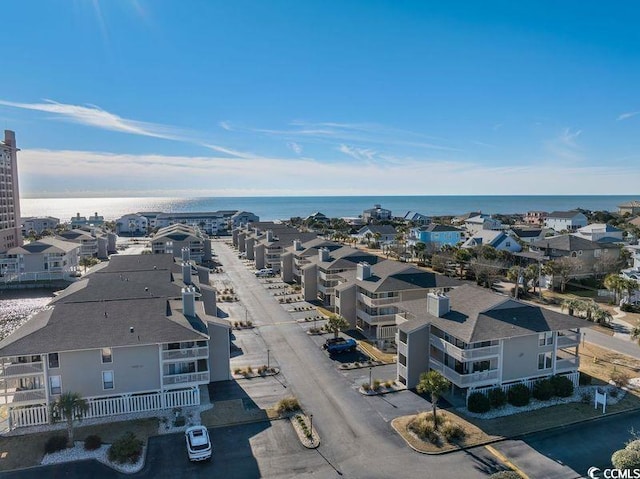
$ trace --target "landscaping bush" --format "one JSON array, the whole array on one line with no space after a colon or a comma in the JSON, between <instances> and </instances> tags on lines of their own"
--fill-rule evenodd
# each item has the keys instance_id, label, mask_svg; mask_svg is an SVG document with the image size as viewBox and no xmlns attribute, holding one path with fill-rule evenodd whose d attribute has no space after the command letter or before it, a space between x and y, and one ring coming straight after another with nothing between
<instances>
[{"instance_id":1,"label":"landscaping bush","mask_svg":"<svg viewBox=\"0 0 640 479\"><path fill-rule=\"evenodd\" d=\"M499 471L489 476L489 479L522 479L521 475L514 471Z\"/></svg>"},{"instance_id":2,"label":"landscaping bush","mask_svg":"<svg viewBox=\"0 0 640 479\"><path fill-rule=\"evenodd\" d=\"M465 432L463 428L458 424L451 422L446 422L441 428L441 433L444 438L449 442L453 442L461 440L465 437Z\"/></svg>"},{"instance_id":3,"label":"landscaping bush","mask_svg":"<svg viewBox=\"0 0 640 479\"><path fill-rule=\"evenodd\" d=\"M375 391L379 390L381 385L381 381L378 379L374 379L372 389Z\"/></svg>"},{"instance_id":4,"label":"landscaping bush","mask_svg":"<svg viewBox=\"0 0 640 479\"><path fill-rule=\"evenodd\" d=\"M362 386L363 390L366 392L370 391L371 389L371 387L369 383L363 383Z\"/></svg>"},{"instance_id":5,"label":"landscaping bush","mask_svg":"<svg viewBox=\"0 0 640 479\"><path fill-rule=\"evenodd\" d=\"M45 442L44 449L45 454L49 454L65 449L67 446L67 441L68 439L66 435L56 435L51 437Z\"/></svg>"},{"instance_id":6,"label":"landscaping bush","mask_svg":"<svg viewBox=\"0 0 640 479\"><path fill-rule=\"evenodd\" d=\"M573 384L571 380L565 376L556 375L552 377L551 376L550 380L553 386L554 391L554 395L561 397L569 397L573 394L574 390Z\"/></svg>"},{"instance_id":7,"label":"landscaping bush","mask_svg":"<svg viewBox=\"0 0 640 479\"><path fill-rule=\"evenodd\" d=\"M491 409L491 404L490 400L487 396L479 392L475 392L470 394L467 401L467 407L470 412L477 413L482 413L487 412Z\"/></svg>"},{"instance_id":8,"label":"landscaping bush","mask_svg":"<svg viewBox=\"0 0 640 479\"><path fill-rule=\"evenodd\" d=\"M517 407L521 407L529 404L530 396L530 390L523 384L516 384L510 388L507 394L508 402L513 405Z\"/></svg>"},{"instance_id":9,"label":"landscaping bush","mask_svg":"<svg viewBox=\"0 0 640 479\"><path fill-rule=\"evenodd\" d=\"M439 435L437 434L433 420L432 414L426 413L421 413L408 424L408 428L416 434L421 439L436 444L440 441ZM430 415L431 420L428 419Z\"/></svg>"},{"instance_id":10,"label":"landscaping bush","mask_svg":"<svg viewBox=\"0 0 640 479\"><path fill-rule=\"evenodd\" d=\"M137 438L133 432L127 432L115 441L108 450L108 460L121 464L128 463L136 463L140 457L142 451L143 441Z\"/></svg>"},{"instance_id":11,"label":"landscaping bush","mask_svg":"<svg viewBox=\"0 0 640 479\"><path fill-rule=\"evenodd\" d=\"M297 411L301 409L298 400L294 397L289 397L283 399L278 402L277 407L277 411L280 413Z\"/></svg>"},{"instance_id":12,"label":"landscaping bush","mask_svg":"<svg viewBox=\"0 0 640 479\"><path fill-rule=\"evenodd\" d=\"M532 396L536 399L543 401L548 400L552 398L555 392L554 386L550 379L544 379L535 383L532 392Z\"/></svg>"},{"instance_id":13,"label":"landscaping bush","mask_svg":"<svg viewBox=\"0 0 640 479\"><path fill-rule=\"evenodd\" d=\"M622 371L614 370L610 376L611 381L618 387L621 388L627 386L629 382L630 378L628 374Z\"/></svg>"},{"instance_id":14,"label":"landscaping bush","mask_svg":"<svg viewBox=\"0 0 640 479\"><path fill-rule=\"evenodd\" d=\"M185 426L186 422L186 420L184 416L179 415L174 419L173 424L174 427L181 427Z\"/></svg>"},{"instance_id":15,"label":"landscaping bush","mask_svg":"<svg viewBox=\"0 0 640 479\"><path fill-rule=\"evenodd\" d=\"M628 442L625 448L625 449L630 450L636 451L640 452L640 439L635 439L635 440Z\"/></svg>"},{"instance_id":16,"label":"landscaping bush","mask_svg":"<svg viewBox=\"0 0 640 479\"><path fill-rule=\"evenodd\" d=\"M579 385L584 386L591 385L592 381L592 377L589 375L581 371L580 373L579 371Z\"/></svg>"},{"instance_id":17,"label":"landscaping bush","mask_svg":"<svg viewBox=\"0 0 640 479\"><path fill-rule=\"evenodd\" d=\"M507 395L502 388L497 387L492 389L488 391L488 397L490 401L491 407L496 408L504 406L507 402Z\"/></svg>"},{"instance_id":18,"label":"landscaping bush","mask_svg":"<svg viewBox=\"0 0 640 479\"><path fill-rule=\"evenodd\" d=\"M84 449L89 451L98 449L102 445L102 441L99 435L90 435L85 438L84 445Z\"/></svg>"},{"instance_id":19,"label":"landscaping bush","mask_svg":"<svg viewBox=\"0 0 640 479\"><path fill-rule=\"evenodd\" d=\"M611 458L611 462L616 469L622 469L620 470L640 468L640 452L636 450L628 449L627 448L614 452Z\"/></svg>"}]
</instances>

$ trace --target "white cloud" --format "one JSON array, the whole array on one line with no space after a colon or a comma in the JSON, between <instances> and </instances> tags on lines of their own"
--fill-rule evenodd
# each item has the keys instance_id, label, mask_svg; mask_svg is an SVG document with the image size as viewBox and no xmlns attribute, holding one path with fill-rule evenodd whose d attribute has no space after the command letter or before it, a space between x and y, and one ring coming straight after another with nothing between
<instances>
[{"instance_id":1,"label":"white cloud","mask_svg":"<svg viewBox=\"0 0 640 479\"><path fill-rule=\"evenodd\" d=\"M233 129L229 121L221 121L218 123L221 128L227 131L233 131Z\"/></svg>"},{"instance_id":2,"label":"white cloud","mask_svg":"<svg viewBox=\"0 0 640 479\"><path fill-rule=\"evenodd\" d=\"M342 144L337 148L339 151L352 158L361 161L373 161L377 152L371 149L354 147Z\"/></svg>"},{"instance_id":3,"label":"white cloud","mask_svg":"<svg viewBox=\"0 0 640 479\"><path fill-rule=\"evenodd\" d=\"M554 138L545 142L545 149L549 157L549 161L561 161L576 162L584 160L583 148L578 143L578 139L582 134L582 130L574 130L570 128L566 128Z\"/></svg>"},{"instance_id":4,"label":"white cloud","mask_svg":"<svg viewBox=\"0 0 640 479\"><path fill-rule=\"evenodd\" d=\"M633 112L628 112L620 114L617 118L617 121L621 121L629 119L639 114L640 114L640 111L631 111Z\"/></svg>"},{"instance_id":5,"label":"white cloud","mask_svg":"<svg viewBox=\"0 0 640 479\"><path fill-rule=\"evenodd\" d=\"M23 196L72 196L91 191L109 196L115 191L124 196L219 196L356 195L418 195L426 193L436 195L475 194L479 195L514 194L590 194L594 191L626 193L636 190L640 167L612 168L605 166L594 167L557 163L553 167L553 174L538 164L518 167L489 167L473 162L452 162L433 159L406 159L394 162L323 163L307 158L232 158L199 156L129 155L101 152L34 150L25 149L19 155L19 172Z\"/></svg>"},{"instance_id":6,"label":"white cloud","mask_svg":"<svg viewBox=\"0 0 640 479\"><path fill-rule=\"evenodd\" d=\"M303 151L303 147L299 144L295 142L288 142L287 145L287 147L293 151L298 155L300 155Z\"/></svg>"}]
</instances>

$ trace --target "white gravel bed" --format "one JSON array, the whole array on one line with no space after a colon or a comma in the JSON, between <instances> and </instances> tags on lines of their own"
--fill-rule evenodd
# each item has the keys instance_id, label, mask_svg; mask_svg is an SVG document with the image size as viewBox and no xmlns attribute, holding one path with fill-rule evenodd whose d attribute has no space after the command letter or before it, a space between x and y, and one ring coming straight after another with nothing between
<instances>
[{"instance_id":1,"label":"white gravel bed","mask_svg":"<svg viewBox=\"0 0 640 479\"><path fill-rule=\"evenodd\" d=\"M84 443L81 441L76 441L74 447L53 453L44 455L40 465L56 464L74 461L89 459L95 459L108 466L120 472L130 474L138 472L143 468L146 451L146 445L143 449L139 460L133 464L122 464L114 463L108 460L107 452L110 446L106 444L95 450L90 451L84 450Z\"/></svg>"},{"instance_id":2,"label":"white gravel bed","mask_svg":"<svg viewBox=\"0 0 640 479\"><path fill-rule=\"evenodd\" d=\"M187 407L180 408L179 414L185 418L185 426L174 426L174 422L176 418L176 414L175 410L169 410L163 411L163 414L158 415L159 420L158 427L158 434L170 434L178 432L184 432L188 427L201 424L201 420L200 413L212 408L213 404L204 404L199 406Z\"/></svg>"},{"instance_id":3,"label":"white gravel bed","mask_svg":"<svg viewBox=\"0 0 640 479\"><path fill-rule=\"evenodd\" d=\"M606 388L608 393L607 398L607 406L618 402L625 396L626 392L624 389L619 389L614 386L580 386L574 389L574 393L571 397L563 398L555 397L546 401L542 401L531 398L529 404L522 407L518 407L508 404L499 408L491 410L485 413L475 413L468 411L466 407L460 407L455 409L468 416L481 419L491 419L549 407L557 405L583 401L583 395L589 395L589 403L593 408L595 392L596 388ZM617 397L611 396L612 390L617 390Z\"/></svg>"}]
</instances>

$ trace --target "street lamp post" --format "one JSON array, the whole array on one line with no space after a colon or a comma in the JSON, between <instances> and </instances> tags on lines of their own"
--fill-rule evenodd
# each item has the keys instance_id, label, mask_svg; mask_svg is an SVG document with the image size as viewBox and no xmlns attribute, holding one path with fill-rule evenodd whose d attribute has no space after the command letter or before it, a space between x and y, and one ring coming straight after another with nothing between
<instances>
[{"instance_id":1,"label":"street lamp post","mask_svg":"<svg viewBox=\"0 0 640 479\"><path fill-rule=\"evenodd\" d=\"M311 439L312 445L314 441L313 432L313 414L310 414L310 423Z\"/></svg>"},{"instance_id":2,"label":"street lamp post","mask_svg":"<svg viewBox=\"0 0 640 479\"><path fill-rule=\"evenodd\" d=\"M371 388L372 384L372 367L370 367L369 370L369 385Z\"/></svg>"},{"instance_id":3,"label":"street lamp post","mask_svg":"<svg viewBox=\"0 0 640 479\"><path fill-rule=\"evenodd\" d=\"M271 350L267 349L267 368L270 369L270 351Z\"/></svg>"}]
</instances>

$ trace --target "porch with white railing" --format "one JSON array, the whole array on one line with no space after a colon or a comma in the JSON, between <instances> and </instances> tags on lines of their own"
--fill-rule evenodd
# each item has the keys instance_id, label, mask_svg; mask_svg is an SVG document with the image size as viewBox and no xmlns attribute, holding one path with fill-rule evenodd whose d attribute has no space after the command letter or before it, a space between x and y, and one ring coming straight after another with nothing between
<instances>
[{"instance_id":1,"label":"porch with white railing","mask_svg":"<svg viewBox=\"0 0 640 479\"><path fill-rule=\"evenodd\" d=\"M499 370L489 370L466 374L461 374L430 357L429 362L430 368L439 372L456 385L463 388L473 386L480 386L497 381L500 377Z\"/></svg>"},{"instance_id":2,"label":"porch with white railing","mask_svg":"<svg viewBox=\"0 0 640 479\"><path fill-rule=\"evenodd\" d=\"M207 358L209 354L208 347L198 347L178 349L168 350L162 350L162 360L179 360L186 359L203 358Z\"/></svg>"},{"instance_id":3,"label":"porch with white railing","mask_svg":"<svg viewBox=\"0 0 640 479\"><path fill-rule=\"evenodd\" d=\"M433 335L430 335L430 344L458 360L462 362L500 355L500 346L498 345L468 349L462 349L443 339Z\"/></svg>"},{"instance_id":4,"label":"porch with white railing","mask_svg":"<svg viewBox=\"0 0 640 479\"><path fill-rule=\"evenodd\" d=\"M579 345L581 338L581 333L577 332L569 331L564 331L563 334L557 334L557 344L558 348L565 348L577 346Z\"/></svg>"},{"instance_id":5,"label":"porch with white railing","mask_svg":"<svg viewBox=\"0 0 640 479\"><path fill-rule=\"evenodd\" d=\"M129 394L113 397L93 397L85 398L89 409L84 413L83 418L93 418L113 416L123 414L147 412L178 407L196 406L200 404L200 392L198 386L187 389L169 390L162 392L158 391L154 392L135 394ZM49 408L44 404L32 406L11 408L9 413L10 427L14 428L46 424L50 423L50 415Z\"/></svg>"},{"instance_id":6,"label":"porch with white railing","mask_svg":"<svg viewBox=\"0 0 640 479\"><path fill-rule=\"evenodd\" d=\"M183 374L163 375L163 385L172 385L186 383L209 383L209 374L208 370L203 372L196 372Z\"/></svg>"}]
</instances>

